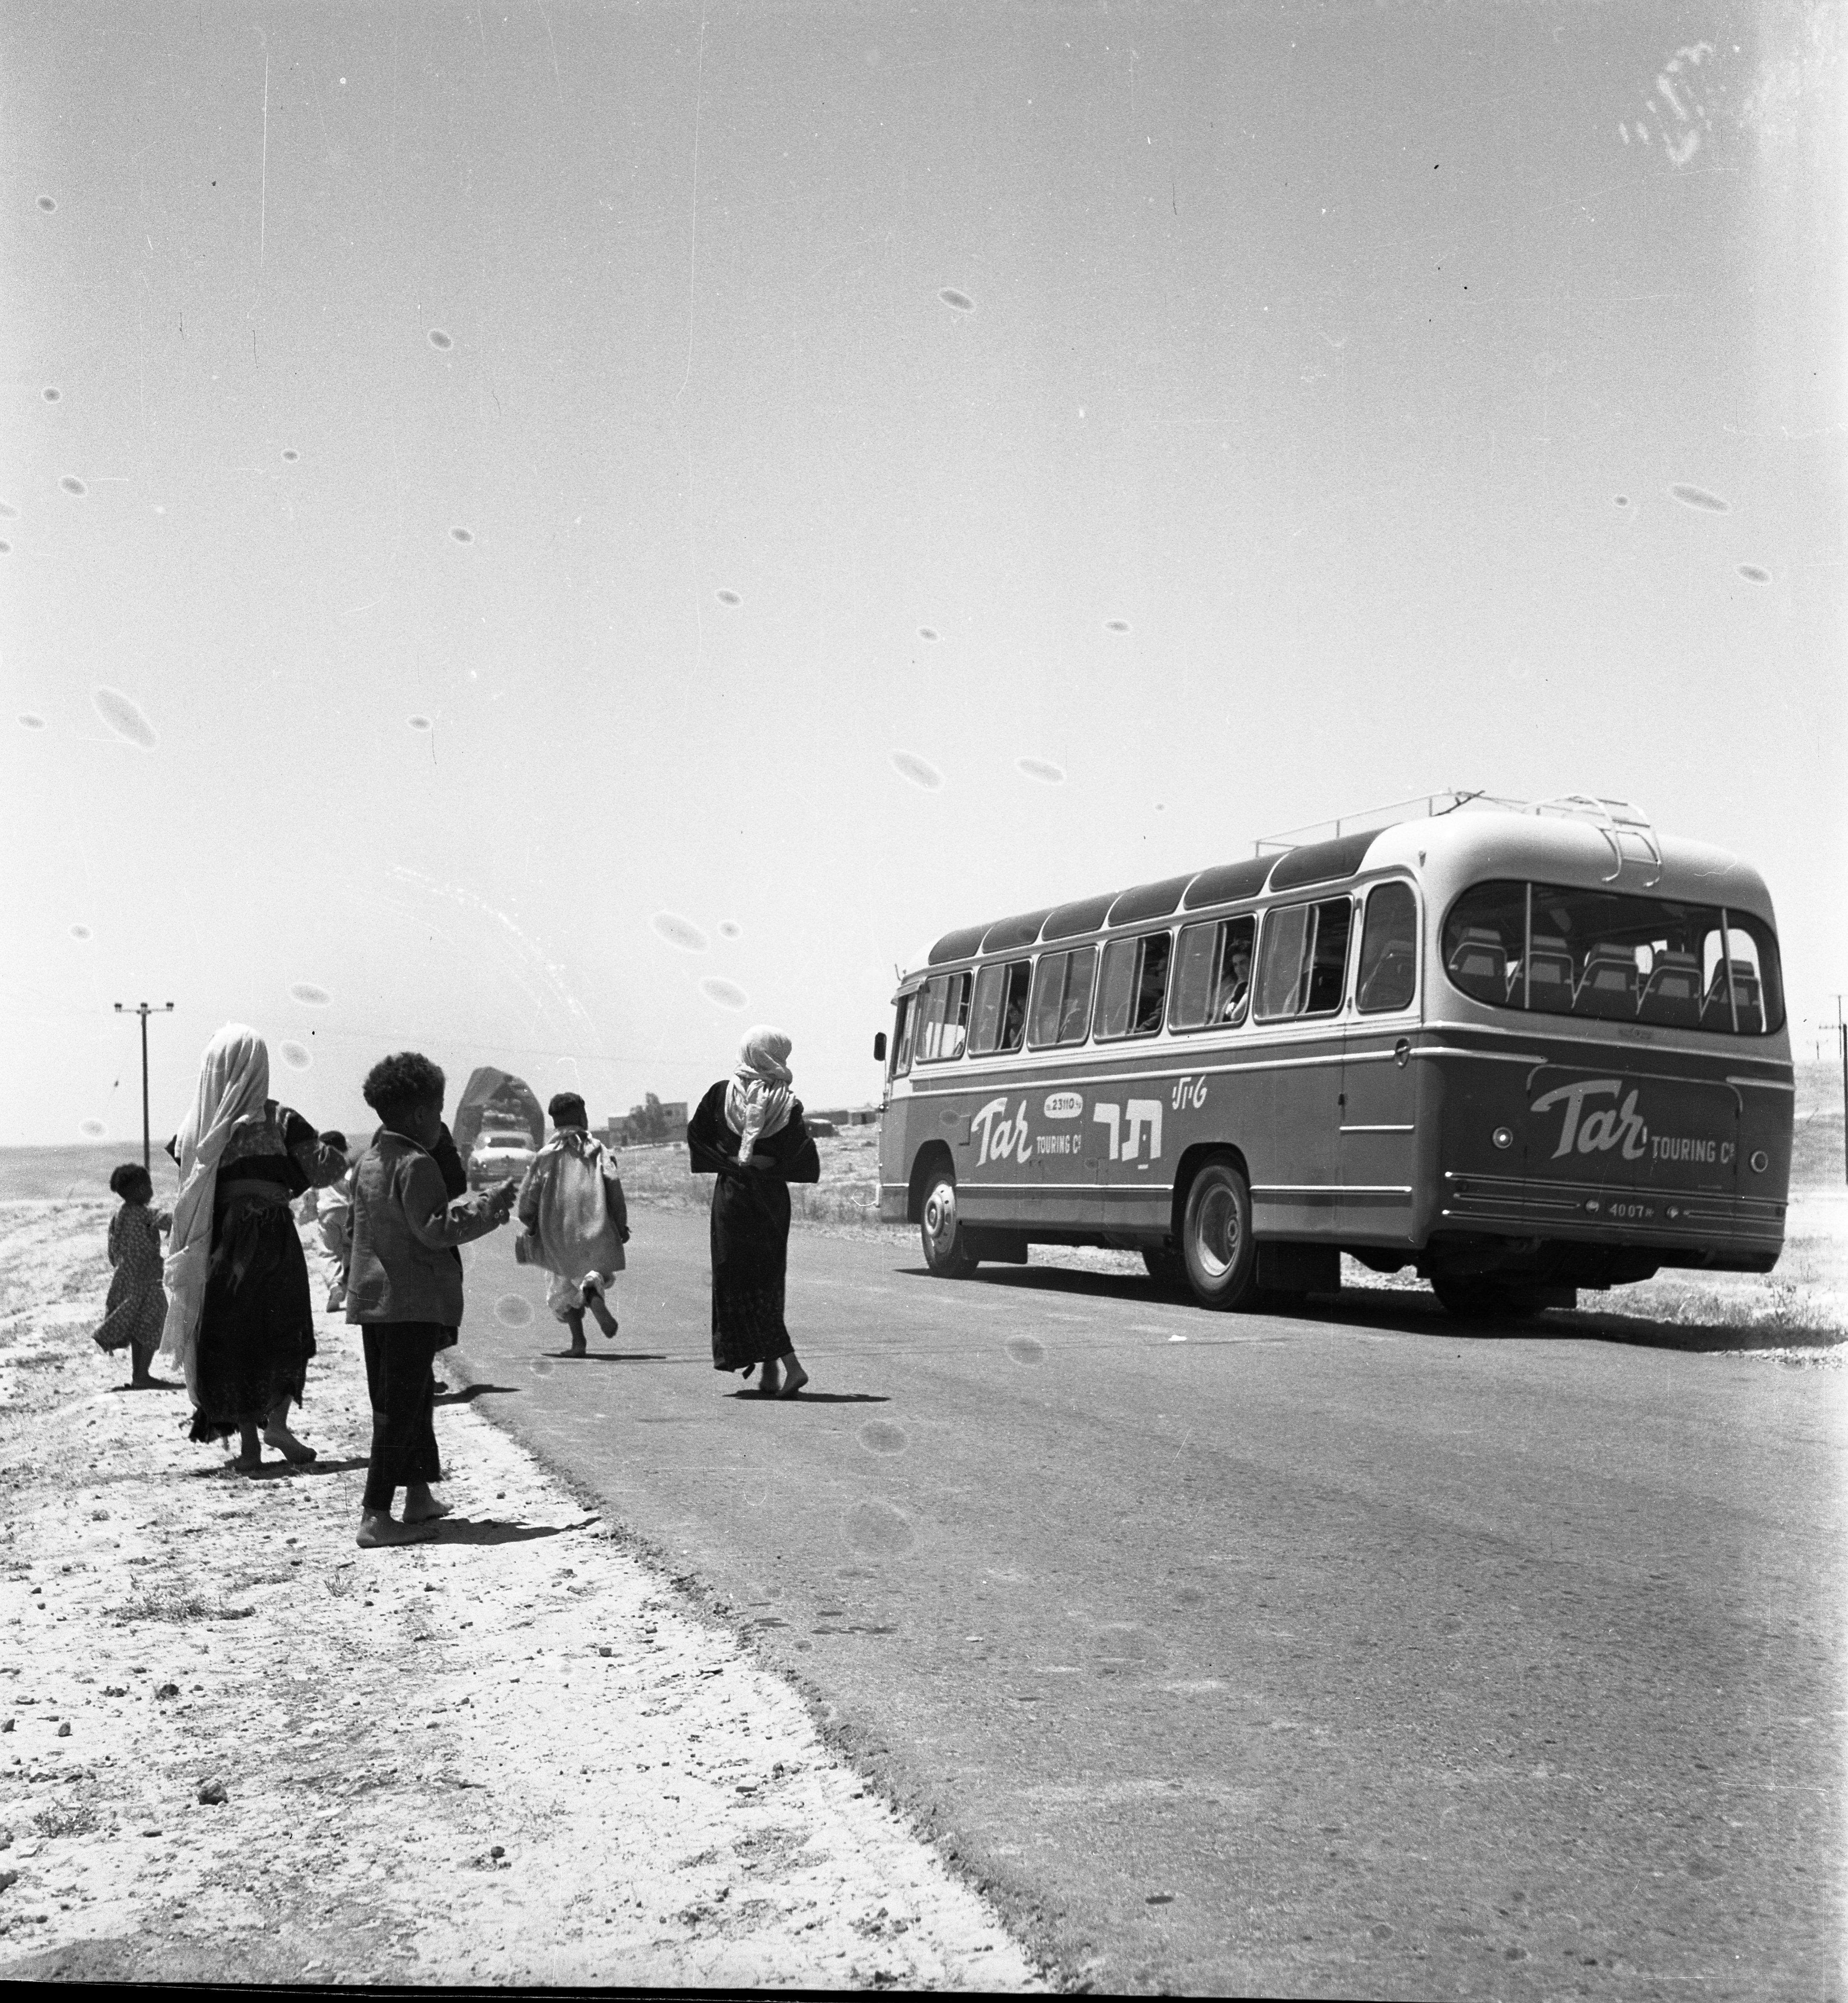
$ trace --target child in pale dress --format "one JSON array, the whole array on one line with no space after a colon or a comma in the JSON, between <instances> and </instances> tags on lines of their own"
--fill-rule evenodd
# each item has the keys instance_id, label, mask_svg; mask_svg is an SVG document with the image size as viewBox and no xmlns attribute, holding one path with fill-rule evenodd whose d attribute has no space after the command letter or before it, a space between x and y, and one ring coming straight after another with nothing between
<instances>
[{"instance_id":1,"label":"child in pale dress","mask_svg":"<svg viewBox=\"0 0 1848 2003\"><path fill-rule=\"evenodd\" d=\"M167 1311L160 1237L172 1221L169 1213L150 1209L154 1189L149 1172L140 1163L127 1162L112 1171L109 1187L123 1201L108 1229L108 1254L114 1272L107 1297L106 1317L93 1338L106 1353L128 1347L131 1353L131 1388L159 1388L149 1368L160 1342Z\"/></svg>"},{"instance_id":2,"label":"child in pale dress","mask_svg":"<svg viewBox=\"0 0 1848 2003\"><path fill-rule=\"evenodd\" d=\"M576 1094L555 1095L547 1109L556 1132L539 1153L522 1182L516 1211L528 1234L525 1256L551 1273L547 1304L571 1334L571 1355L586 1355L583 1316L589 1311L606 1339L614 1337L619 1326L606 1305L607 1287L627 1263L623 1247L629 1236L625 1199L612 1152L589 1134L585 1102Z\"/></svg>"}]
</instances>

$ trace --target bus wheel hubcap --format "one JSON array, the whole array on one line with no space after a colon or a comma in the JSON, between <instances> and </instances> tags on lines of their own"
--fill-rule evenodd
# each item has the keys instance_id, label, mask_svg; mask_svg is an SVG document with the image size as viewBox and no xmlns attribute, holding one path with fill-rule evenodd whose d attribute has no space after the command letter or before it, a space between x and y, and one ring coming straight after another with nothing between
<instances>
[{"instance_id":1,"label":"bus wheel hubcap","mask_svg":"<svg viewBox=\"0 0 1848 2003\"><path fill-rule=\"evenodd\" d=\"M925 1223L927 1230L934 1241L942 1242L952 1235L955 1227L954 1193L941 1187L932 1191L925 1207Z\"/></svg>"},{"instance_id":2,"label":"bus wheel hubcap","mask_svg":"<svg viewBox=\"0 0 1848 2003\"><path fill-rule=\"evenodd\" d=\"M1238 1209L1228 1190L1217 1187L1204 1197L1196 1217L1196 1247L1200 1262L1207 1278L1214 1280L1223 1278L1235 1262L1238 1245Z\"/></svg>"}]
</instances>

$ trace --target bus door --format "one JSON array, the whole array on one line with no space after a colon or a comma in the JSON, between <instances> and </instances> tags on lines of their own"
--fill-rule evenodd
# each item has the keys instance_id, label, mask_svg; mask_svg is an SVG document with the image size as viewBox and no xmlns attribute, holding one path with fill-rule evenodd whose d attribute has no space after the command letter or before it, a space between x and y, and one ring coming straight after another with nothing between
<instances>
[{"instance_id":1,"label":"bus door","mask_svg":"<svg viewBox=\"0 0 1848 2003\"><path fill-rule=\"evenodd\" d=\"M1053 1227L1068 1228L1095 1220L1099 1144L1092 1124L1092 1101L1098 1095L1070 1072L1041 1071L1032 1074L1032 1089L1021 1092L1022 1131L1020 1145L1031 1167L1030 1218ZM1069 1049L1076 1058L1089 1033L1098 948L1090 946L1042 953L1034 969L1025 1040L1030 1050Z\"/></svg>"},{"instance_id":2,"label":"bus door","mask_svg":"<svg viewBox=\"0 0 1848 2003\"><path fill-rule=\"evenodd\" d=\"M956 1159L958 1183L969 1190L966 1213L976 1221L1019 1225L1035 1215L1039 1176L1034 1148L1035 1124L1029 1110L1035 1096L1027 1085L998 1069L996 1076L978 1083L971 1077L967 1095L959 1101L962 1113ZM1025 1040L1030 963L1024 960L985 965L976 974L969 1035L969 1054L979 1062L1019 1054Z\"/></svg>"},{"instance_id":3,"label":"bus door","mask_svg":"<svg viewBox=\"0 0 1848 2003\"><path fill-rule=\"evenodd\" d=\"M1270 1113L1266 1159L1252 1177L1253 1222L1260 1234L1322 1235L1332 1228L1340 1193L1339 1153L1343 1034L1340 1020L1353 926L1354 900L1346 895L1273 908L1265 916L1259 944L1253 1016L1260 1030L1300 1032L1274 1038L1266 1049Z\"/></svg>"},{"instance_id":4,"label":"bus door","mask_svg":"<svg viewBox=\"0 0 1848 2003\"><path fill-rule=\"evenodd\" d=\"M1419 1068L1410 1062L1413 1034L1418 1023L1419 918L1416 893L1409 882L1390 881L1373 886L1366 896L1351 1014L1345 1036L1341 1092L1339 1155L1342 1228L1357 1238L1409 1242L1413 1236L1417 1143L1416 1115Z\"/></svg>"},{"instance_id":5,"label":"bus door","mask_svg":"<svg viewBox=\"0 0 1848 2003\"><path fill-rule=\"evenodd\" d=\"M1147 1068L1151 1051L1146 1042L1162 1029L1169 990L1173 936L1165 929L1113 939L1102 948L1093 1023L1093 1037L1113 1057L1104 1080L1092 1088L1081 1131L1082 1172L1087 1188L1085 1218L1106 1230L1167 1228L1171 1216L1176 1118L1184 1095L1168 1075L1136 1076L1137 1059Z\"/></svg>"}]
</instances>

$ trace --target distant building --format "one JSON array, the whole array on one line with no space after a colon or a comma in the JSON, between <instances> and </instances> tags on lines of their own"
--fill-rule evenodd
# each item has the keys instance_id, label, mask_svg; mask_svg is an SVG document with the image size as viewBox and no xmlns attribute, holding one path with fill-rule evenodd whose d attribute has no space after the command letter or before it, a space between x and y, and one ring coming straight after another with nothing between
<instances>
[{"instance_id":1,"label":"distant building","mask_svg":"<svg viewBox=\"0 0 1848 2003\"><path fill-rule=\"evenodd\" d=\"M641 1105L632 1107L627 1117L610 1116L599 1133L605 1143L613 1146L685 1144L690 1108L686 1102L662 1102L649 1092Z\"/></svg>"}]
</instances>

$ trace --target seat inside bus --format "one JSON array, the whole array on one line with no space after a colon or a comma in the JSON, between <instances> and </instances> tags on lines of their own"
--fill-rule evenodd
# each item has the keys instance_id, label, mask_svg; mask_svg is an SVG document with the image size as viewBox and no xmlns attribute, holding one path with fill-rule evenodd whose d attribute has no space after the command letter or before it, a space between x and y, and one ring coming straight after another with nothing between
<instances>
[{"instance_id":1,"label":"seat inside bus","mask_svg":"<svg viewBox=\"0 0 1848 2003\"><path fill-rule=\"evenodd\" d=\"M1587 954L1584 968L1574 991L1574 1012L1605 1017L1633 1018L1637 1012L1637 979L1638 972L1633 948L1607 940L1593 946Z\"/></svg>"},{"instance_id":2,"label":"seat inside bus","mask_svg":"<svg viewBox=\"0 0 1848 2003\"><path fill-rule=\"evenodd\" d=\"M1762 1016L1759 977L1751 963L1738 958L1731 960L1732 998L1729 1001L1727 977L1727 961L1717 963L1701 1012L1703 1021L1710 1015L1714 1019L1713 1026L1731 1029L1733 1008L1736 1004L1738 1026L1741 1033L1762 1033Z\"/></svg>"},{"instance_id":3,"label":"seat inside bus","mask_svg":"<svg viewBox=\"0 0 1848 2003\"><path fill-rule=\"evenodd\" d=\"M1655 951L1648 977L1637 1005L1639 1019L1672 1026L1699 1026L1701 1013L1700 963L1693 953L1660 948Z\"/></svg>"},{"instance_id":4,"label":"seat inside bus","mask_svg":"<svg viewBox=\"0 0 1848 2003\"><path fill-rule=\"evenodd\" d=\"M1416 949L1412 941L1397 939L1389 940L1361 984L1356 1005L1362 1012L1379 1012L1409 1006L1416 991ZM1503 978L1490 977L1494 984L1484 989L1485 998L1500 1000L1505 981L1505 956L1503 953Z\"/></svg>"},{"instance_id":5,"label":"seat inside bus","mask_svg":"<svg viewBox=\"0 0 1848 2003\"><path fill-rule=\"evenodd\" d=\"M1507 982L1507 953L1499 934L1491 928L1465 926L1462 938L1452 953L1447 970L1458 986L1480 999L1499 1002L1504 998Z\"/></svg>"},{"instance_id":6,"label":"seat inside bus","mask_svg":"<svg viewBox=\"0 0 1848 2003\"><path fill-rule=\"evenodd\" d=\"M1509 1001L1518 1004L1523 997L1529 997L1532 1008L1556 1012L1567 1012L1571 1008L1574 991L1572 956L1562 936L1536 933L1532 939L1526 967L1518 967L1511 977Z\"/></svg>"}]
</instances>

